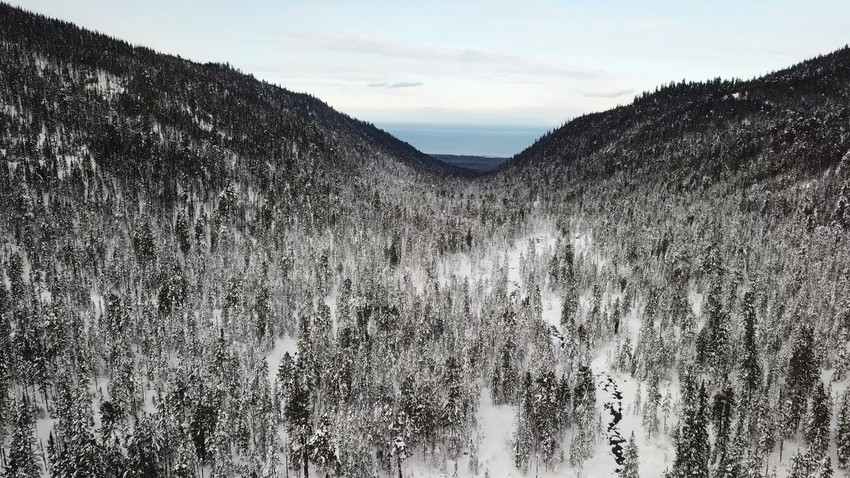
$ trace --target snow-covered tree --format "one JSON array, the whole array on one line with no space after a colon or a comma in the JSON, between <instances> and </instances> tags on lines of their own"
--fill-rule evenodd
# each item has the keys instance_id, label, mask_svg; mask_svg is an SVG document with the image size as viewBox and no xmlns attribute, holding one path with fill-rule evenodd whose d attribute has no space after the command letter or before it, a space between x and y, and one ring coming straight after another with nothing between
<instances>
[{"instance_id":1,"label":"snow-covered tree","mask_svg":"<svg viewBox=\"0 0 850 478\"><path fill-rule=\"evenodd\" d=\"M335 440L332 435L332 425L328 414L323 414L319 421L314 433L307 443L307 447L309 455L309 460L323 470L335 472L340 464L337 455Z\"/></svg>"},{"instance_id":2,"label":"snow-covered tree","mask_svg":"<svg viewBox=\"0 0 850 478\"><path fill-rule=\"evenodd\" d=\"M708 423L709 419L707 393L703 384L697 389L690 378L685 385L684 398L685 407L683 421L676 445L676 454L672 471L674 477L681 478L707 478L709 474L710 442L709 444Z\"/></svg>"},{"instance_id":3,"label":"snow-covered tree","mask_svg":"<svg viewBox=\"0 0 850 478\"><path fill-rule=\"evenodd\" d=\"M625 458L625 464L620 470L618 476L621 478L639 478L639 462L638 447L635 436L633 431L624 452Z\"/></svg>"},{"instance_id":4,"label":"snow-covered tree","mask_svg":"<svg viewBox=\"0 0 850 478\"><path fill-rule=\"evenodd\" d=\"M806 419L805 428L805 435L812 459L818 461L827 454L829 446L831 413L829 407L827 394L822 382L819 382L816 386L811 402L810 410Z\"/></svg>"},{"instance_id":5,"label":"snow-covered tree","mask_svg":"<svg viewBox=\"0 0 850 478\"><path fill-rule=\"evenodd\" d=\"M846 468L850 465L850 389L847 389L842 395L837 419L836 436L835 435L836 442L838 462L839 467Z\"/></svg>"},{"instance_id":6,"label":"snow-covered tree","mask_svg":"<svg viewBox=\"0 0 850 478\"><path fill-rule=\"evenodd\" d=\"M16 403L15 412L15 420L4 476L12 478L36 478L40 476L41 470L34 448L34 422L30 403L26 396L22 396Z\"/></svg>"}]
</instances>

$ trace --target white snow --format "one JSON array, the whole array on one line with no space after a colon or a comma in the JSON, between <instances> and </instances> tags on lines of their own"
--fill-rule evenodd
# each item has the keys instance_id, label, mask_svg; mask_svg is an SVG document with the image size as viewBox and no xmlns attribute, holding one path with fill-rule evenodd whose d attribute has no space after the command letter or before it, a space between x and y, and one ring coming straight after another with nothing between
<instances>
[{"instance_id":1,"label":"white snow","mask_svg":"<svg viewBox=\"0 0 850 478\"><path fill-rule=\"evenodd\" d=\"M279 338L275 340L273 349L267 354L266 359L268 365L269 375L269 380L272 385L276 381L278 367L282 358L287 352L291 355L295 354L297 347L297 342L295 338L287 336L283 338Z\"/></svg>"}]
</instances>

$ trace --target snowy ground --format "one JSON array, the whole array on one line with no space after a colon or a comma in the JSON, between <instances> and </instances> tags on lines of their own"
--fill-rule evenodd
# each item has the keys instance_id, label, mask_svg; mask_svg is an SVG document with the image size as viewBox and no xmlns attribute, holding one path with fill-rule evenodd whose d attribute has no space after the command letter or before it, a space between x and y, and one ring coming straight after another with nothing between
<instances>
[{"instance_id":1,"label":"snowy ground","mask_svg":"<svg viewBox=\"0 0 850 478\"><path fill-rule=\"evenodd\" d=\"M639 393L644 396L647 386L631 376L614 370L612 365L618 343L612 342L597 349L590 365L595 376L599 422L599 432L594 454L577 470L566 462L549 469L538 467L533 456L528 473L524 475L515 467L512 456L511 443L516 425L516 407L494 405L488 388L482 391L477 412L478 429L473 435L479 447L477 473L469 455L462 456L456 461L426 457L419 451L404 462L403 477L514 477L535 476L543 478L566 477L605 477L616 476L620 451L613 448L634 433L638 444L640 477L658 477L672 466L675 451L669 432L678 424L679 388L676 378L661 383L660 392L663 397L670 394L672 404L669 415L658 409L659 431L649 439L634 406ZM436 276L442 286L464 280L489 282L501 270L507 270L508 293L523 292L523 259L533 255L552 254L557 243L555 228L545 227L502 247L450 255L436 263ZM586 231L572 237L576 261L585 261L601 269L608 262L605 253L593 243L592 232ZM560 327L561 298L546 287L542 292L543 319L556 328ZM284 353L295 354L296 339L288 337L276 341L273 350L267 355L270 381L274 382L277 366ZM770 458L770 469L776 471L779 478L787 476L790 458L800 445L799 441L791 440L784 444L783 462L779 462L778 449ZM629 334L633 344L637 342L641 321L633 309L623 317L622 334ZM704 296L691 287L688 298L695 315L700 316ZM585 290L579 298L583 314L590 307L590 292ZM422 288L427 277L423 270L412 275L417 287ZM836 403L847 384L833 384L833 399ZM613 302L620 294L605 290L603 302ZM335 323L335 292L324 301L331 308ZM562 442L562 450L569 450L569 430ZM827 384L832 372L826 372L823 378ZM834 444L831 450L835 464Z\"/></svg>"},{"instance_id":2,"label":"snowy ground","mask_svg":"<svg viewBox=\"0 0 850 478\"><path fill-rule=\"evenodd\" d=\"M484 389L480 398L478 413L479 468L477 475L470 470L468 455L458 459L457 476L521 477L526 476L553 477L602 477L615 476L618 467L607 430L613 416L607 406L612 404L623 413L616 427L620 436L627 439L633 430L638 437L641 456L641 476L659 476L672 460L672 444L667 440L646 442L638 417L632 415L633 403L638 383L632 378L613 371L609 364L610 346L598 351L591 365L597 380L597 396L600 430L595 452L578 471L566 462L552 469L538 468L533 457L528 475L523 475L514 465L510 445L515 427L515 406L494 406L488 389ZM504 249L486 251L473 257L468 254L454 254L438 265L438 278L443 285L455 279L481 280L493 275L500 265L507 268L509 292L522 289L522 258L532 254L539 255L553 252L557 242L555 230L543 227L540 231L517 240ZM419 456L408 459L404 466L405 476L419 477L454 476L454 463L436 464L424 461ZM572 240L577 261L588 261L600 268L606 264L605 254L594 246L591 234L587 232L576 235ZM543 306L543 319L556 327L560 326L561 298L550 290L541 291ZM634 314L629 314L625 325L636 341L639 323ZM613 387L603 388L609 377L623 398L617 401L613 396ZM580 299L586 309L591 299L586 292ZM569 433L564 438L562 449L568 450L570 438Z\"/></svg>"}]
</instances>

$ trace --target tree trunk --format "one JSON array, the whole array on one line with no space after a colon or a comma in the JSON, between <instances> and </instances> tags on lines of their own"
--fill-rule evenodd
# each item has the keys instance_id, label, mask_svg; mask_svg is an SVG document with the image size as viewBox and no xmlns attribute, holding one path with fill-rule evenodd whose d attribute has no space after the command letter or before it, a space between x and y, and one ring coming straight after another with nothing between
<instances>
[{"instance_id":1,"label":"tree trunk","mask_svg":"<svg viewBox=\"0 0 850 478\"><path fill-rule=\"evenodd\" d=\"M306 448L307 443L306 436L302 440L302 445L303 467L303 474L304 478L309 478L309 465L308 456Z\"/></svg>"}]
</instances>

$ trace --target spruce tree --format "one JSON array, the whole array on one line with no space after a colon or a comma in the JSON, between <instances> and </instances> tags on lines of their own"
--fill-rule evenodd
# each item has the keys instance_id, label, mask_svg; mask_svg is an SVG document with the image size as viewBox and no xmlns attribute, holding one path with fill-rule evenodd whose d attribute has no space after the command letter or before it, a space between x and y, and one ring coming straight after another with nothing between
<instances>
[{"instance_id":1,"label":"spruce tree","mask_svg":"<svg viewBox=\"0 0 850 478\"><path fill-rule=\"evenodd\" d=\"M730 445L731 426L733 418L733 412L735 408L735 396L734 391L730 386L726 386L722 391L717 394L714 398L712 406L712 421L715 432L715 459L719 461L727 450L727 445Z\"/></svg>"},{"instance_id":2,"label":"spruce tree","mask_svg":"<svg viewBox=\"0 0 850 478\"><path fill-rule=\"evenodd\" d=\"M831 415L828 404L828 398L823 384L819 382L815 388L815 392L813 396L809 413L806 421L805 434L806 439L812 458L818 461L827 454L829 445L830 430L829 430Z\"/></svg>"},{"instance_id":3,"label":"spruce tree","mask_svg":"<svg viewBox=\"0 0 850 478\"><path fill-rule=\"evenodd\" d=\"M798 330L794 340L792 352L788 367L788 374L786 383L788 396L786 407L786 433L793 434L798 429L811 389L815 382L817 375L817 366L813 346L813 333L811 324L804 322Z\"/></svg>"},{"instance_id":4,"label":"spruce tree","mask_svg":"<svg viewBox=\"0 0 850 478\"><path fill-rule=\"evenodd\" d=\"M530 457L535 439L535 433L533 421L533 403L534 399L531 376L529 372L526 372L522 385L521 391L522 395L519 406L517 408L517 429L514 435L513 444L513 456L514 462L517 468L524 473L527 471Z\"/></svg>"},{"instance_id":5,"label":"spruce tree","mask_svg":"<svg viewBox=\"0 0 850 478\"><path fill-rule=\"evenodd\" d=\"M743 391L745 395L744 400L750 400L759 389L761 385L762 378L761 365L759 355L756 344L756 314L754 304L754 294L750 291L745 294L743 300L742 308L744 327L741 361L741 379Z\"/></svg>"},{"instance_id":6,"label":"spruce tree","mask_svg":"<svg viewBox=\"0 0 850 478\"><path fill-rule=\"evenodd\" d=\"M456 357L449 357L446 362L443 378L443 386L447 393L441 412L441 421L444 428L448 431L449 441L449 450L452 455L456 456L460 453L462 444L462 433L466 428L466 403L462 385L462 371Z\"/></svg>"},{"instance_id":7,"label":"spruce tree","mask_svg":"<svg viewBox=\"0 0 850 478\"><path fill-rule=\"evenodd\" d=\"M673 476L685 478L707 478L709 474L708 465L710 450L708 431L707 394L704 385L700 385L698 390L689 378L686 385L683 400L685 404L683 423L676 445L676 454L673 466Z\"/></svg>"},{"instance_id":8,"label":"spruce tree","mask_svg":"<svg viewBox=\"0 0 850 478\"><path fill-rule=\"evenodd\" d=\"M639 463L638 448L634 432L632 432L624 453L625 457L625 463L624 467L620 469L618 476L621 478L639 478Z\"/></svg>"},{"instance_id":9,"label":"spruce tree","mask_svg":"<svg viewBox=\"0 0 850 478\"><path fill-rule=\"evenodd\" d=\"M566 278L566 283L564 295L562 303L560 323L562 327L569 330L575 325L575 319L579 303L579 295L575 277L570 273Z\"/></svg>"},{"instance_id":10,"label":"spruce tree","mask_svg":"<svg viewBox=\"0 0 850 478\"><path fill-rule=\"evenodd\" d=\"M810 478L811 471L814 467L810 456L801 449L793 455L791 465L790 472L788 476L790 478Z\"/></svg>"},{"instance_id":11,"label":"spruce tree","mask_svg":"<svg viewBox=\"0 0 850 478\"><path fill-rule=\"evenodd\" d=\"M847 468L850 464L850 387L842 395L839 412L837 418L836 441L838 464L840 468Z\"/></svg>"},{"instance_id":12,"label":"spruce tree","mask_svg":"<svg viewBox=\"0 0 850 478\"><path fill-rule=\"evenodd\" d=\"M643 415L642 424L647 433L647 439L651 438L658 430L658 408L661 402L662 397L659 390L659 379L658 372L654 370L650 372L649 384L647 390L646 402L643 407Z\"/></svg>"},{"instance_id":13,"label":"spruce tree","mask_svg":"<svg viewBox=\"0 0 850 478\"><path fill-rule=\"evenodd\" d=\"M330 419L327 414L323 414L313 435L307 444L310 461L317 465L321 469L331 471L335 471L338 467L338 458L336 454L336 448L332 434L332 428Z\"/></svg>"},{"instance_id":14,"label":"spruce tree","mask_svg":"<svg viewBox=\"0 0 850 478\"><path fill-rule=\"evenodd\" d=\"M830 456L825 456L816 464L814 469L810 477L813 478L833 478L833 472L831 460Z\"/></svg>"},{"instance_id":15,"label":"spruce tree","mask_svg":"<svg viewBox=\"0 0 850 478\"><path fill-rule=\"evenodd\" d=\"M697 341L697 360L708 371L717 376L722 376L726 371L726 366L728 358L729 338L729 314L724 306L721 282L721 277L717 275L710 291L705 300L706 324L699 333Z\"/></svg>"},{"instance_id":16,"label":"spruce tree","mask_svg":"<svg viewBox=\"0 0 850 478\"><path fill-rule=\"evenodd\" d=\"M34 422L30 405L26 397L22 396L16 406L16 419L11 442L4 476L8 478L36 478L40 476L40 467L33 448L34 442L33 434L34 428Z\"/></svg>"},{"instance_id":17,"label":"spruce tree","mask_svg":"<svg viewBox=\"0 0 850 478\"><path fill-rule=\"evenodd\" d=\"M596 436L597 415L595 396L595 388L591 368L582 365L579 369L576 387L573 394L574 400L574 416L576 420L577 429L574 433L570 449L570 461L575 466L580 466L586 459L592 455Z\"/></svg>"},{"instance_id":18,"label":"spruce tree","mask_svg":"<svg viewBox=\"0 0 850 478\"><path fill-rule=\"evenodd\" d=\"M303 380L296 379L291 382L291 388L288 393L289 399L285 404L284 413L284 418L290 440L290 451L294 464L300 463L303 467L304 476L309 475L309 462L310 452L308 442L312 430L310 400L310 392Z\"/></svg>"}]
</instances>

